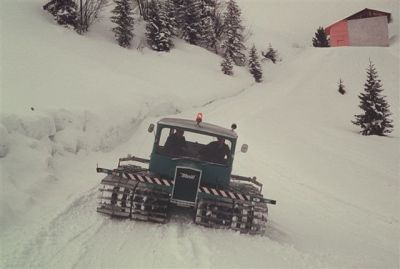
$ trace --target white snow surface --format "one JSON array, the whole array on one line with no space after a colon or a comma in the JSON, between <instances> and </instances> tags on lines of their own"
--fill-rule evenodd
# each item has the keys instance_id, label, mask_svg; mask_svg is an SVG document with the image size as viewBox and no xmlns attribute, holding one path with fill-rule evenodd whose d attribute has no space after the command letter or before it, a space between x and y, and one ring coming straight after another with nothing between
<instances>
[{"instance_id":1,"label":"white snow surface","mask_svg":"<svg viewBox=\"0 0 400 269\"><path fill-rule=\"evenodd\" d=\"M247 45L255 44L258 50L267 49L270 42L283 59L276 64L263 62L264 81L256 85L246 69L235 67L233 78L220 73L221 58L201 48L176 40L176 47L169 53L157 53L145 47L142 22L136 21L134 44L130 50L120 48L114 40L107 12L102 15L87 35L81 36L70 30L58 26L42 8L42 0L5 0L1 2L0 153L1 184L0 193L0 267L77 268L371 268L399 268L399 188L400 162L398 1L328 1L301 1L239 0L243 20L249 30ZM194 225L192 219L182 212L174 215L168 224L163 225L112 219L96 213L98 189L102 175L95 173L96 164L110 168L115 167L118 158L129 154L149 158L153 136L147 133L147 126L163 117L194 118L197 112L204 112L205 121L228 127L233 121L238 124L239 143L249 143L249 153L236 153L234 174L256 176L264 185L263 193L265 197L277 200L277 205L269 207L268 229L265 236L250 236L224 230L214 230ZM368 47L314 48L309 45L318 26L326 26L367 7L391 12L394 20L390 25L390 48ZM358 94L363 90L369 58L374 63L392 111L395 129L388 137L362 136L350 121L360 112ZM337 90L340 77L344 83L347 93L341 96Z\"/></svg>"}]
</instances>

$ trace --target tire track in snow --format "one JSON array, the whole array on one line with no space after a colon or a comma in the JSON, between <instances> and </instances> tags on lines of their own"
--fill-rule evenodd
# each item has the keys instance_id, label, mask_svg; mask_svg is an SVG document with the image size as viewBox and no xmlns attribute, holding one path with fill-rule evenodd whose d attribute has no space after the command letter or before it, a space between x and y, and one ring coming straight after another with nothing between
<instances>
[{"instance_id":1,"label":"tire track in snow","mask_svg":"<svg viewBox=\"0 0 400 269\"><path fill-rule=\"evenodd\" d=\"M97 201L96 197L97 193L97 187L90 190L85 194L80 196L72 201L62 212L58 214L29 241L25 246L22 251L17 257L14 266L21 267L31 266L36 267L50 266L52 264L57 264L58 260L62 260L74 253L65 249L71 249L78 245L97 233L98 229L103 225L102 219L98 217L95 210ZM78 247L74 252L79 252Z\"/></svg>"},{"instance_id":2,"label":"tire track in snow","mask_svg":"<svg viewBox=\"0 0 400 269\"><path fill-rule=\"evenodd\" d=\"M126 220L114 220L99 214L95 210L97 199L94 199L98 190L92 189L86 194L79 197L73 201L44 228L26 248L30 250L25 252L26 256L21 255L22 262L19 266L48 267L94 268L107 267L133 267L141 268L145 267L158 268L199 268L238 267L246 265L254 266L264 264L258 261L250 260L248 264L239 258L245 247L247 255L256 256L259 251L261 257L267 249L272 249L272 257L276 258L281 251L294 256L284 263L293 265L298 261L302 264L316 264L312 258L310 262L305 255L284 244L266 238L241 235L229 230L215 230L195 225L189 217L183 216L174 217L169 223L164 225ZM251 252L253 248L255 253Z\"/></svg>"},{"instance_id":3,"label":"tire track in snow","mask_svg":"<svg viewBox=\"0 0 400 269\"><path fill-rule=\"evenodd\" d=\"M205 104L200 105L200 107L205 107L210 105L216 102L225 100L236 97L240 95L247 90L252 87L255 83L251 83L249 86L244 88L239 91L229 95L216 98L212 99L211 100L204 103Z\"/></svg>"},{"instance_id":4,"label":"tire track in snow","mask_svg":"<svg viewBox=\"0 0 400 269\"><path fill-rule=\"evenodd\" d=\"M198 230L197 227L193 227L194 223L177 223L172 223L171 227L172 226L176 233L177 240L176 243L176 248L175 250L181 261L184 264L188 267L201 268L207 267L205 263L208 259L207 253L204 253L200 247L199 249L199 241L205 237L200 236L198 237L194 237Z\"/></svg>"},{"instance_id":5,"label":"tire track in snow","mask_svg":"<svg viewBox=\"0 0 400 269\"><path fill-rule=\"evenodd\" d=\"M199 268L211 268L212 266L211 259L209 258L213 255L212 254L210 250L210 242L206 235L204 233L204 229L209 229L197 226L190 230L189 241L192 250L195 255L196 259L196 267Z\"/></svg>"},{"instance_id":6,"label":"tire track in snow","mask_svg":"<svg viewBox=\"0 0 400 269\"><path fill-rule=\"evenodd\" d=\"M208 242L202 231L201 227L193 223L189 210L178 208L180 209L173 209L173 216L167 224L155 226L150 223L143 223L143 226L152 227L155 227L150 229L155 233L151 237L152 242L148 242L145 247L147 249L146 254L148 257L146 259L151 262L140 264L144 267L161 268L165 267L178 268L210 268L209 258L210 254L208 248Z\"/></svg>"}]
</instances>

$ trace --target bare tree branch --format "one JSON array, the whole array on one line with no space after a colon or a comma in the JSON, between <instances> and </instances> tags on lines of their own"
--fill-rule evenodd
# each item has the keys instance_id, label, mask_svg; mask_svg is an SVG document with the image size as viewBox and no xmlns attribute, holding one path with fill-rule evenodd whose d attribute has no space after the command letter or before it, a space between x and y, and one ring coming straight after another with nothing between
<instances>
[{"instance_id":1,"label":"bare tree branch","mask_svg":"<svg viewBox=\"0 0 400 269\"><path fill-rule=\"evenodd\" d=\"M75 0L79 8L78 14L79 14L78 28L78 32L81 34L88 31L89 28L95 21L99 16L103 8L108 4L108 0Z\"/></svg>"}]
</instances>

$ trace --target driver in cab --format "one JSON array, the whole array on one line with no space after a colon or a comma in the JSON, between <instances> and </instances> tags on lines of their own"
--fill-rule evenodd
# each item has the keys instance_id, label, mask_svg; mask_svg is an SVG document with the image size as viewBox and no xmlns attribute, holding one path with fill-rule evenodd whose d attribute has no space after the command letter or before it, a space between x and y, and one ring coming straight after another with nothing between
<instances>
[{"instance_id":1,"label":"driver in cab","mask_svg":"<svg viewBox=\"0 0 400 269\"><path fill-rule=\"evenodd\" d=\"M227 144L225 144L225 139L221 137L218 137L217 140L212 142L205 146L199 151L200 155L203 160L215 163L224 164L226 164L228 159L230 155L230 150Z\"/></svg>"},{"instance_id":2,"label":"driver in cab","mask_svg":"<svg viewBox=\"0 0 400 269\"><path fill-rule=\"evenodd\" d=\"M171 133L168 137L164 146L164 152L169 155L180 156L184 153L187 145L186 140L184 136L184 131L181 129L176 129L174 133Z\"/></svg>"}]
</instances>

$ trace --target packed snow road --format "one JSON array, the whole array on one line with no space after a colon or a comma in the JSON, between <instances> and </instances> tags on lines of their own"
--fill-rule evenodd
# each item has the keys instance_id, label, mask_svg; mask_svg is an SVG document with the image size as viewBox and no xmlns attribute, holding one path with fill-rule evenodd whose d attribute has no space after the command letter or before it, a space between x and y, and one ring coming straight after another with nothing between
<instances>
[{"instance_id":1,"label":"packed snow road","mask_svg":"<svg viewBox=\"0 0 400 269\"><path fill-rule=\"evenodd\" d=\"M173 217L169 223L164 225L112 219L94 212L97 205L97 185L86 193L76 198L62 211L49 218L44 225L35 230L21 230L21 234L29 234L15 252L4 260L4 267L27 267L52 268L56 267L89 268L119 267L164 268L168 267L179 268L263 267L267 266L276 267L318 267L329 265L297 250L289 243L280 241L280 236L272 222L269 226L269 233L264 237L256 237L235 233L231 231L214 230L196 226L187 214L179 213ZM22 240L14 237L15 241Z\"/></svg>"}]
</instances>

